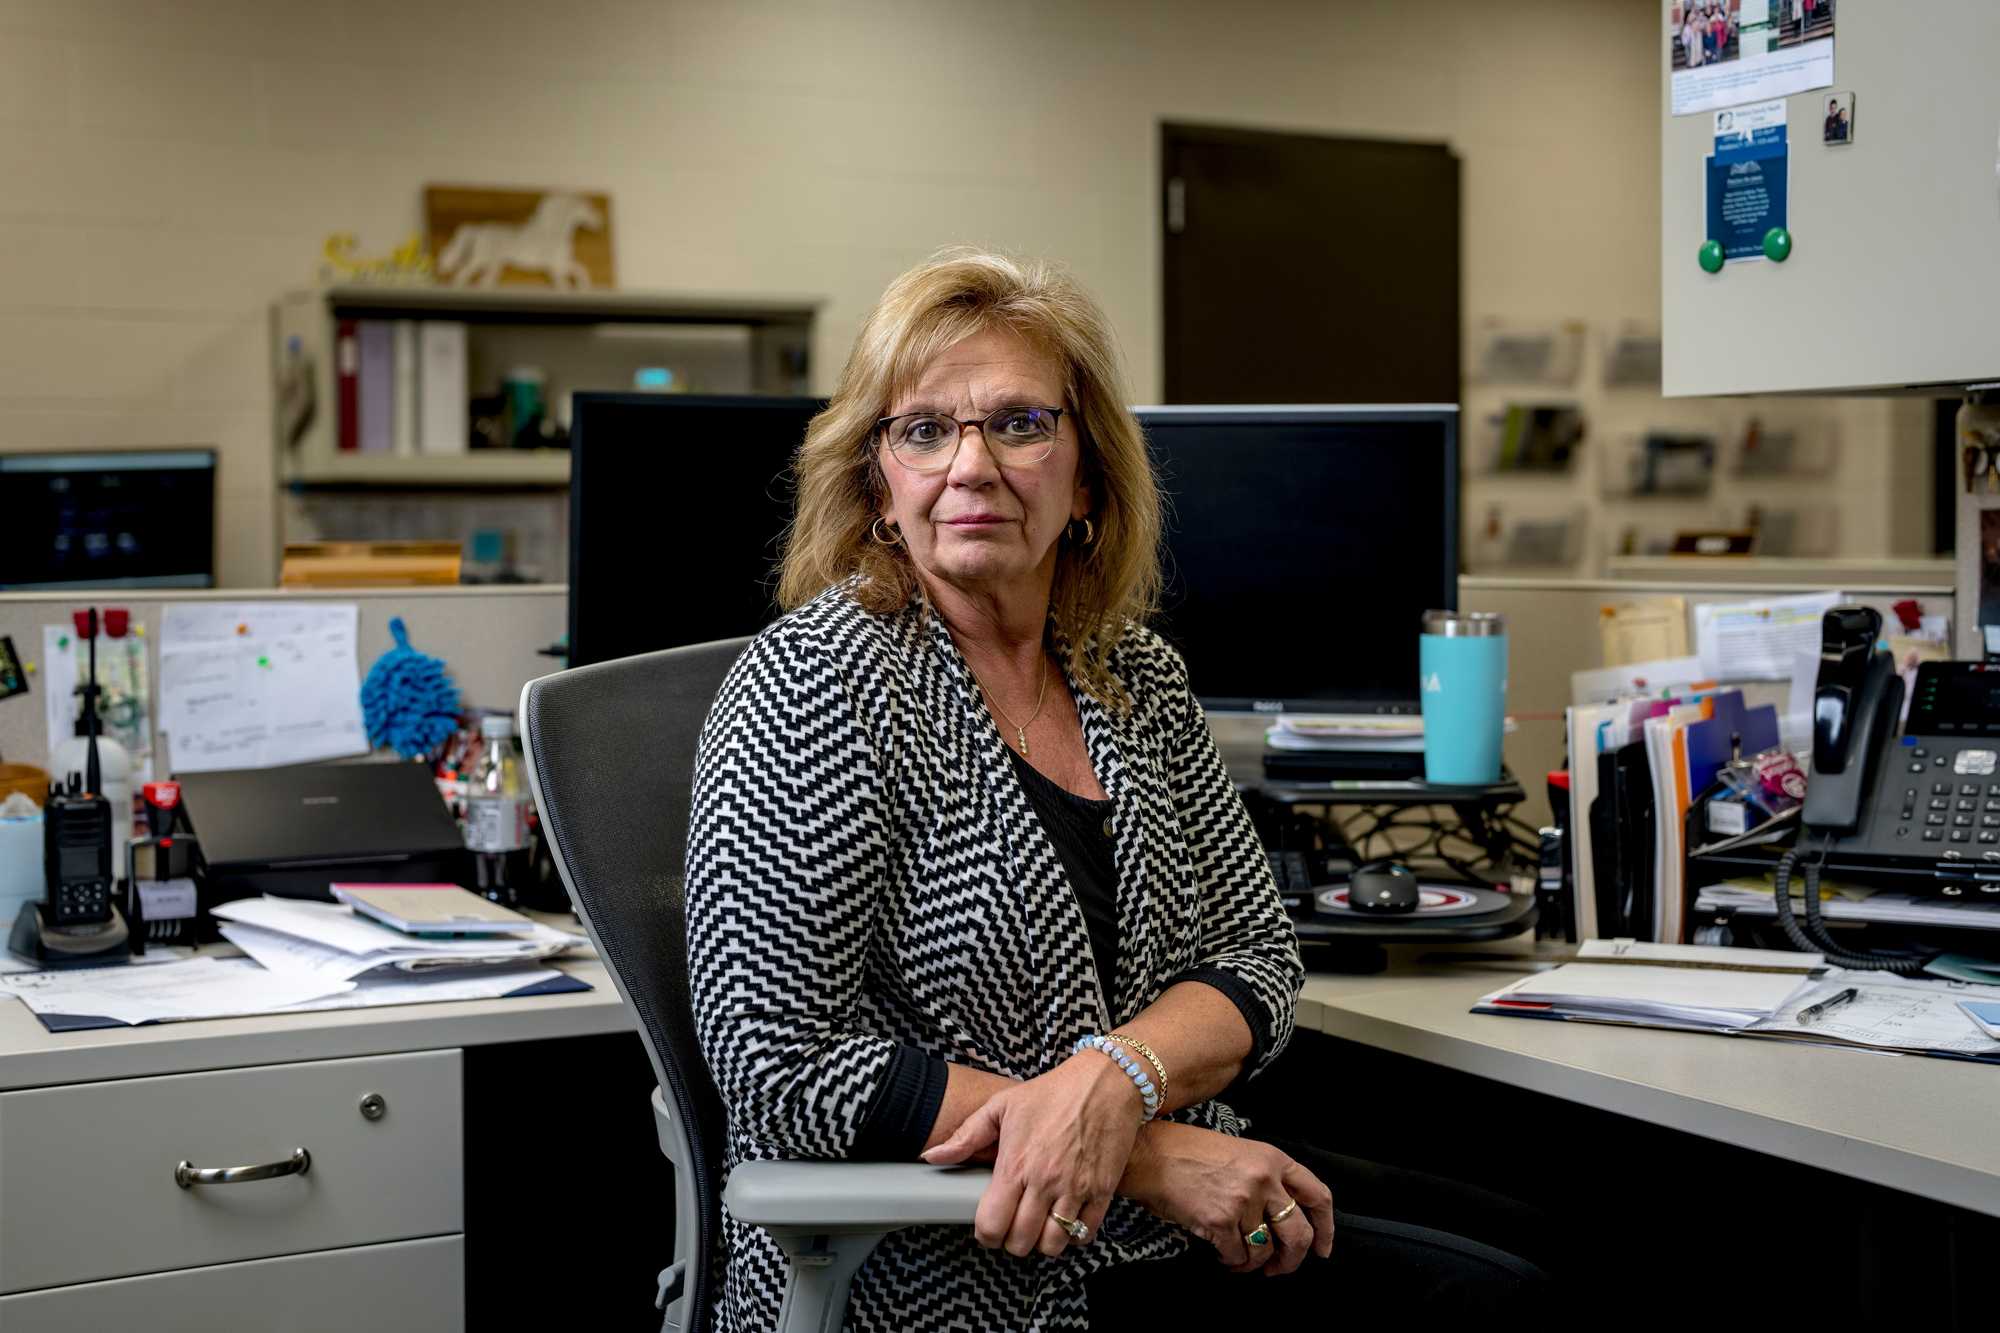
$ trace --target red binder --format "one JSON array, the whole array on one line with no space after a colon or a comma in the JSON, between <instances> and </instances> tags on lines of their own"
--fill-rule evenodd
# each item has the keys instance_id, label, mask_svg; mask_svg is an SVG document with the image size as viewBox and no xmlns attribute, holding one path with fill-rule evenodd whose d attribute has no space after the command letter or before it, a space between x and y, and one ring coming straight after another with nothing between
<instances>
[{"instance_id":1,"label":"red binder","mask_svg":"<svg viewBox=\"0 0 2000 1333\"><path fill-rule=\"evenodd\" d=\"M359 449L358 391L359 346L356 320L339 320L337 327L335 355L337 383L338 450L355 451Z\"/></svg>"}]
</instances>

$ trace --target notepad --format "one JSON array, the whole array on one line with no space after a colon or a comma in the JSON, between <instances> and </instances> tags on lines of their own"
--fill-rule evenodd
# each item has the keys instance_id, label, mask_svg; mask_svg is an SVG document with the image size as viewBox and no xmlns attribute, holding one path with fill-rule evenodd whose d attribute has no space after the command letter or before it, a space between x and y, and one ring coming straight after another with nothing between
<instances>
[{"instance_id":1,"label":"notepad","mask_svg":"<svg viewBox=\"0 0 2000 1333\"><path fill-rule=\"evenodd\" d=\"M1589 941L1575 961L1513 983L1481 1000L1475 1012L1512 1013L1590 1020L1650 1023L1715 1030L1739 1030L1772 1017L1812 984L1809 972L1822 961L1819 955L1610 941Z\"/></svg>"}]
</instances>

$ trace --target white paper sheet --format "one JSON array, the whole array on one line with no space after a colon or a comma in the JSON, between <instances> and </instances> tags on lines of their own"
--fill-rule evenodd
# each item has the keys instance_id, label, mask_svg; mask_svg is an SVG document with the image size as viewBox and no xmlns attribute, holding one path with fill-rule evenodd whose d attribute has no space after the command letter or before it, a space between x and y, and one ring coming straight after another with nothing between
<instances>
[{"instance_id":1,"label":"white paper sheet","mask_svg":"<svg viewBox=\"0 0 2000 1333\"><path fill-rule=\"evenodd\" d=\"M553 969L528 965L507 966L439 974L414 975L401 972L377 972L359 980L352 989L285 1007L284 1012L306 1012L378 1006L498 998L564 975Z\"/></svg>"},{"instance_id":2,"label":"white paper sheet","mask_svg":"<svg viewBox=\"0 0 2000 1333\"><path fill-rule=\"evenodd\" d=\"M1572 672L1572 704L1580 706L1638 697L1660 697L1667 691L1681 692L1684 688L1714 678L1698 657L1680 657Z\"/></svg>"},{"instance_id":3,"label":"white paper sheet","mask_svg":"<svg viewBox=\"0 0 2000 1333\"><path fill-rule=\"evenodd\" d=\"M1835 23L1825 17L1832 7L1824 7L1809 25L1803 23L1804 11L1786 0L1747 0L1728 12L1732 28L1725 47L1711 55L1699 38L1700 27L1667 28L1666 51L1670 67L1670 110L1674 117L1832 86L1834 78ZM1691 37L1694 45L1693 59L1687 49Z\"/></svg>"},{"instance_id":4,"label":"white paper sheet","mask_svg":"<svg viewBox=\"0 0 2000 1333\"><path fill-rule=\"evenodd\" d=\"M1801 655L1819 656L1823 615L1846 600L1840 591L1735 603L1702 604L1695 609L1697 655L1706 673L1724 681L1792 679Z\"/></svg>"},{"instance_id":5,"label":"white paper sheet","mask_svg":"<svg viewBox=\"0 0 2000 1333\"><path fill-rule=\"evenodd\" d=\"M160 650L160 729L168 738L168 756L175 772L267 767L363 753L369 749L360 708L357 651L358 609L354 604L306 603L190 603L168 605L163 611Z\"/></svg>"},{"instance_id":6,"label":"white paper sheet","mask_svg":"<svg viewBox=\"0 0 2000 1333\"><path fill-rule=\"evenodd\" d=\"M1958 1006L1958 1001L1968 999L2000 1000L2000 987L1888 977L1873 973L1834 973L1786 1005L1778 1015L1756 1025L1754 1031L1849 1042L1882 1049L1935 1050L1982 1056L2000 1055L2000 1042L1986 1036ZM1806 1024L1795 1017L1803 1007L1831 998L1851 986L1858 992L1857 999L1832 1009Z\"/></svg>"},{"instance_id":7,"label":"white paper sheet","mask_svg":"<svg viewBox=\"0 0 2000 1333\"><path fill-rule=\"evenodd\" d=\"M308 944L359 959L379 955L385 961L438 958L471 961L502 958L524 960L546 957L583 943L582 938L538 924L532 932L510 936L455 939L416 938L358 915L344 905L268 897L233 901L213 907L211 914L220 920L294 937ZM310 955L305 950L295 950L288 956L301 961Z\"/></svg>"},{"instance_id":8,"label":"white paper sheet","mask_svg":"<svg viewBox=\"0 0 2000 1333\"><path fill-rule=\"evenodd\" d=\"M218 959L210 957L142 967L121 966L53 972L16 973L0 976L0 992L12 993L37 1014L98 1016L126 1023L190 1020L260 1013L352 989L352 982L328 980L308 974L276 974L247 959Z\"/></svg>"}]
</instances>

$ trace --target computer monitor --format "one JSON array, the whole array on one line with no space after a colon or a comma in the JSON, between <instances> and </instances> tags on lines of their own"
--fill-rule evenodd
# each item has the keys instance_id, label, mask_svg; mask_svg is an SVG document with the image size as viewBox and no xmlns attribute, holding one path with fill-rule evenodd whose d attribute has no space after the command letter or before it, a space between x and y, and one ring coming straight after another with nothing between
<instances>
[{"instance_id":1,"label":"computer monitor","mask_svg":"<svg viewBox=\"0 0 2000 1333\"><path fill-rule=\"evenodd\" d=\"M213 449L164 449L160 450L0 454L0 589L21 590L80 588L202 588L214 585L216 454Z\"/></svg>"},{"instance_id":2,"label":"computer monitor","mask_svg":"<svg viewBox=\"0 0 2000 1333\"><path fill-rule=\"evenodd\" d=\"M753 634L776 617L775 580L780 538L791 516L793 456L822 401L808 398L606 393L580 393L573 404L569 584L569 662L579 666L673 646Z\"/></svg>"},{"instance_id":3,"label":"computer monitor","mask_svg":"<svg viewBox=\"0 0 2000 1333\"><path fill-rule=\"evenodd\" d=\"M1429 406L1144 407L1138 410L1167 502L1163 610L1155 626L1184 654L1196 696L1213 712L1418 713L1419 624L1426 609L1456 609L1459 539L1457 408Z\"/></svg>"}]
</instances>

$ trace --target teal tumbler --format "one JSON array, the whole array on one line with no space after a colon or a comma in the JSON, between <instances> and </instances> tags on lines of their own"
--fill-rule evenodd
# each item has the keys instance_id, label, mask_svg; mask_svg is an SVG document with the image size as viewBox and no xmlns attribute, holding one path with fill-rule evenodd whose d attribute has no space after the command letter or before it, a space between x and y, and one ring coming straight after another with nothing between
<instances>
[{"instance_id":1,"label":"teal tumbler","mask_svg":"<svg viewBox=\"0 0 2000 1333\"><path fill-rule=\"evenodd\" d=\"M1493 784L1501 775L1507 680L1507 642L1504 619L1497 614L1429 611L1424 615L1420 647L1420 696L1424 723L1426 780L1434 784L1464 786Z\"/></svg>"}]
</instances>

